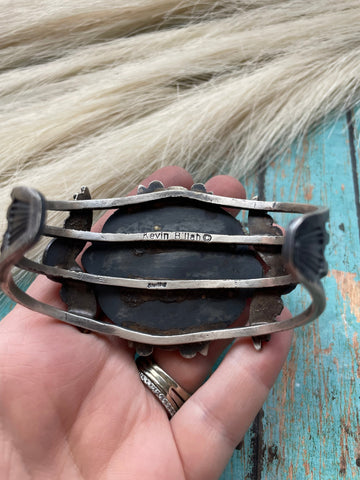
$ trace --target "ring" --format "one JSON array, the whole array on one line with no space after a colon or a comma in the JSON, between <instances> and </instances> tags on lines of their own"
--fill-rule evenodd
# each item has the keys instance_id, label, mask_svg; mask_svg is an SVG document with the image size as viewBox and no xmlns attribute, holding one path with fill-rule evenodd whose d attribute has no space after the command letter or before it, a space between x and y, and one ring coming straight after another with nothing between
<instances>
[{"instance_id":1,"label":"ring","mask_svg":"<svg viewBox=\"0 0 360 480\"><path fill-rule=\"evenodd\" d=\"M167 411L169 418L173 417L180 408L191 395L182 388L179 384L154 362L151 357L138 357L136 360L136 364L139 371L140 378L142 381L151 391L161 403Z\"/></svg>"}]
</instances>

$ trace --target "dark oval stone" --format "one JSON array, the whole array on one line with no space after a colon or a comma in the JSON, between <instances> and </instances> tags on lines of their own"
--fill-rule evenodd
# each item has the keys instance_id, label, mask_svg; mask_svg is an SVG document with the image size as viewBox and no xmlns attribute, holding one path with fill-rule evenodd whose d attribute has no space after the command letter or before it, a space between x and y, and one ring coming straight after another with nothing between
<instances>
[{"instance_id":1,"label":"dark oval stone","mask_svg":"<svg viewBox=\"0 0 360 480\"><path fill-rule=\"evenodd\" d=\"M168 279L239 279L258 278L263 276L262 266L251 249L243 246L196 243L205 234L242 234L243 230L240 223L224 210L216 206L205 206L183 200L181 205L166 205L162 202L146 206L137 206L120 209L113 214L104 225L103 233L142 233L151 232L163 241L109 244L94 243L84 254L82 259L85 270L90 273L118 277L164 280ZM178 333L205 330L212 328L224 328L234 322L239 316L252 292L248 290L219 289L156 291L103 286L96 286L96 292L99 304L106 316L115 323L124 327L153 334ZM169 231L181 232L182 238L186 238L189 232L198 232L194 243L172 242L166 240L162 233Z\"/></svg>"}]
</instances>

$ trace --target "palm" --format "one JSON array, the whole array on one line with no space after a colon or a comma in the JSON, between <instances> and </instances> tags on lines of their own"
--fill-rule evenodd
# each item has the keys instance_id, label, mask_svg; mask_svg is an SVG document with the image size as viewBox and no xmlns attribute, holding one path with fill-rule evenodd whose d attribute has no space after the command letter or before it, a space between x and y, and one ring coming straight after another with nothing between
<instances>
[{"instance_id":1,"label":"palm","mask_svg":"<svg viewBox=\"0 0 360 480\"><path fill-rule=\"evenodd\" d=\"M6 339L7 346L1 343L1 352L11 347L11 358L17 359L12 363L1 364L1 412L7 412L7 417L0 419L5 426L10 423L13 437L8 449L12 456L21 455L21 463L34 474L46 472L45 478L98 478L113 473L126 470L136 478L143 473L147 479L166 471L170 478L183 478L181 463L177 453L167 415L161 406L141 384L131 351L120 340L86 335L50 319L45 322L35 318L33 313L27 313L28 317L22 321L23 335L19 335L18 325L10 318L4 320L7 335L2 335L2 340Z\"/></svg>"}]
</instances>

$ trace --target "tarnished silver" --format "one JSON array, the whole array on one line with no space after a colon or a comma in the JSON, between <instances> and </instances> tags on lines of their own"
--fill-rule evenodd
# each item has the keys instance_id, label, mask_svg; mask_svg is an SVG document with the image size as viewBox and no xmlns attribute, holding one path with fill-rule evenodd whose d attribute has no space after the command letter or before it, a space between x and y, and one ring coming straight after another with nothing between
<instances>
[{"instance_id":1,"label":"tarnished silver","mask_svg":"<svg viewBox=\"0 0 360 480\"><path fill-rule=\"evenodd\" d=\"M13 300L33 310L78 327L103 334L116 335L139 345L139 351L151 353L152 349L145 346L169 346L199 344L193 351L188 350L188 356L193 356L194 352L206 350L206 342L219 339L231 339L239 337L255 337L255 345L258 349L262 340L272 333L301 326L317 318L325 308L325 295L320 279L326 274L327 268L323 254L327 239L325 224L328 218L328 209L305 204L236 199L209 194L202 185L196 185L190 190L176 187L165 189L160 182L155 182L147 188L140 186L138 195L111 199L92 200L86 188L72 201L59 201L47 200L36 190L25 187L16 187L12 193L12 202L8 211L8 228L3 240L0 262L0 288ZM249 321L245 326L233 328L209 328L180 332L151 333L102 321L96 318L97 312L96 299L92 288L97 285L111 287L148 291L204 290L255 289ZM84 273L75 260L87 242L106 245L159 243L162 247L175 244L203 246L213 244L222 246L247 245L255 248L259 259L268 266L263 278L170 279L151 278L151 272L144 272L144 278L130 278ZM137 233L99 233L90 231L93 210L106 210L132 206L140 206L160 202L184 201L199 206L206 205L240 209L249 211L248 229L242 235L212 234L210 223L207 232L159 230ZM14 265L24 270L46 275L50 278L63 284L62 295L68 305L67 311L38 301L19 288L13 277ZM292 318L280 322L275 319L283 307L276 299L283 293L275 290L293 286L300 282L310 293L312 302L304 312ZM52 264L30 260L26 255L42 236L55 238L44 254L58 259ZM282 212L302 214L289 225L284 236L272 225L271 212ZM46 225L47 212L53 210L71 212L64 228ZM282 249L281 263L278 254L274 255L274 249Z\"/></svg>"},{"instance_id":2,"label":"tarnished silver","mask_svg":"<svg viewBox=\"0 0 360 480\"><path fill-rule=\"evenodd\" d=\"M173 417L183 404L190 398L190 394L179 385L176 381L154 362L151 357L138 357L136 360L137 367L139 371L139 376L142 381L152 392L162 404L167 411L170 418Z\"/></svg>"}]
</instances>

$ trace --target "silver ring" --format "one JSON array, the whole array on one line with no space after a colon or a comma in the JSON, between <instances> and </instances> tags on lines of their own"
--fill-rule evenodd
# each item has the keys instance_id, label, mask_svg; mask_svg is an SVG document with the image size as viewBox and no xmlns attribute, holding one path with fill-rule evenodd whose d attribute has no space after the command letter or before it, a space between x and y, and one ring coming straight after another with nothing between
<instances>
[{"instance_id":1,"label":"silver ring","mask_svg":"<svg viewBox=\"0 0 360 480\"><path fill-rule=\"evenodd\" d=\"M179 384L154 362L151 357L141 357L141 356L136 359L136 364L139 371L139 376L142 381L152 392L165 408L170 418L173 417L183 404L190 398L190 394L183 389Z\"/></svg>"}]
</instances>

